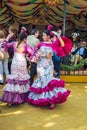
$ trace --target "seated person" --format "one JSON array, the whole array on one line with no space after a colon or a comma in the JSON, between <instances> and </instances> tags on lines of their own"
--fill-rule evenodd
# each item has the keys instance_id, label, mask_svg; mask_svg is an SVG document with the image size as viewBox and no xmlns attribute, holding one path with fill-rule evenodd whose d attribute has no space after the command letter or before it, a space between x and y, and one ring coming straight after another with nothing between
<instances>
[{"instance_id":1,"label":"seated person","mask_svg":"<svg viewBox=\"0 0 87 130\"><path fill-rule=\"evenodd\" d=\"M74 65L78 65L76 64L81 61L83 59L87 58L87 53L86 42L84 41L82 41L80 45L80 47L79 47L74 51L71 53L75 56L74 59L75 57L74 61Z\"/></svg>"}]
</instances>

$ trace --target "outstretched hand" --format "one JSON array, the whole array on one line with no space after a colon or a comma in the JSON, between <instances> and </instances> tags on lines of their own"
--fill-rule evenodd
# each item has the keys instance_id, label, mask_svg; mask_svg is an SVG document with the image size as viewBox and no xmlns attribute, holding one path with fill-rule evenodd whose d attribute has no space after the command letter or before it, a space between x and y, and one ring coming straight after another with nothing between
<instances>
[{"instance_id":1,"label":"outstretched hand","mask_svg":"<svg viewBox=\"0 0 87 130\"><path fill-rule=\"evenodd\" d=\"M7 41L11 38L12 38L14 34L11 33L10 35L9 33L6 39Z\"/></svg>"}]
</instances>

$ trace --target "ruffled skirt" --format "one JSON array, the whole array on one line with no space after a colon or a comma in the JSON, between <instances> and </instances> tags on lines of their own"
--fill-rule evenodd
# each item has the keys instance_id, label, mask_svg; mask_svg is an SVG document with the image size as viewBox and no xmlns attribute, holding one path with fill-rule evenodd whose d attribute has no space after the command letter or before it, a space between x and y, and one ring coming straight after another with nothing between
<instances>
[{"instance_id":1,"label":"ruffled skirt","mask_svg":"<svg viewBox=\"0 0 87 130\"><path fill-rule=\"evenodd\" d=\"M68 95L69 97L70 91L71 90L66 90L68 89L64 88L65 84L63 80L57 79L51 76L44 76L42 77L38 77L34 82L30 88L30 92L27 99L27 102L32 104L40 106L44 106L53 104L57 104L64 103L67 99Z\"/></svg>"},{"instance_id":2,"label":"ruffled skirt","mask_svg":"<svg viewBox=\"0 0 87 130\"><path fill-rule=\"evenodd\" d=\"M22 103L26 101L26 98L29 92L29 84L30 80L29 82L30 77L27 70L27 66L25 56L22 54L18 54L17 52L14 56L11 67L11 75L8 75L6 78L6 84L4 88L3 89L3 94L0 99L1 101L6 102L12 104L18 104Z\"/></svg>"}]
</instances>

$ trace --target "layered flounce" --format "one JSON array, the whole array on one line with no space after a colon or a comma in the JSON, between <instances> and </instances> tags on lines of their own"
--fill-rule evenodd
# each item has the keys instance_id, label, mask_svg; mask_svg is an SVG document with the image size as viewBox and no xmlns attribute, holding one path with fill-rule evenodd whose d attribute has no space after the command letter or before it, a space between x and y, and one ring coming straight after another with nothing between
<instances>
[{"instance_id":1,"label":"layered flounce","mask_svg":"<svg viewBox=\"0 0 87 130\"><path fill-rule=\"evenodd\" d=\"M18 93L14 92L16 93L12 92L14 93L6 91L5 91L4 92L1 98L0 97L0 101L1 101L12 104L20 104L25 102L28 95L28 92L24 93L21 94L17 92Z\"/></svg>"},{"instance_id":2,"label":"layered flounce","mask_svg":"<svg viewBox=\"0 0 87 130\"><path fill-rule=\"evenodd\" d=\"M71 39L65 36L63 36L61 37L64 42L64 47L61 47L61 45L59 39L56 39L56 40L53 45L53 47L52 47L54 51L55 51L58 56L64 57L70 53L72 48L72 44L73 46Z\"/></svg>"},{"instance_id":3,"label":"layered flounce","mask_svg":"<svg viewBox=\"0 0 87 130\"><path fill-rule=\"evenodd\" d=\"M66 101L68 96L69 96L70 92L70 90L68 90L65 88L64 87L65 85L63 80L53 80L49 82L47 86L44 86L44 88L36 87L31 86L30 88L30 92L27 99L27 102L38 106L45 106L51 104L55 104L59 103L57 104L64 103Z\"/></svg>"},{"instance_id":4,"label":"layered flounce","mask_svg":"<svg viewBox=\"0 0 87 130\"><path fill-rule=\"evenodd\" d=\"M13 104L19 104L25 102L29 92L29 81L30 83L29 78L27 75L26 78L27 76L26 80L18 80L16 77L15 79L12 75L7 77L10 77L6 79L6 84L4 88L3 87L3 92L4 90L2 97L1 95L0 101L1 101Z\"/></svg>"},{"instance_id":5,"label":"layered flounce","mask_svg":"<svg viewBox=\"0 0 87 130\"><path fill-rule=\"evenodd\" d=\"M35 105L41 106L45 106L51 104L57 104L64 103L67 99L68 95L69 97L70 91L71 90L68 90L62 93L63 92L58 91L58 88L56 88L52 91L48 92L50 93L46 92L41 93L43 94L39 94L37 95L36 93L32 92L30 92L28 98L27 97L27 102L28 102ZM56 95L55 94L55 89L57 90Z\"/></svg>"},{"instance_id":6,"label":"layered flounce","mask_svg":"<svg viewBox=\"0 0 87 130\"><path fill-rule=\"evenodd\" d=\"M50 81L46 87L45 85L42 89L41 87L36 88L32 86L30 87L30 91L40 94L44 92L48 92L53 90L55 87L55 86L60 87L60 86L63 87L65 86L65 84L64 80L57 80L53 79L55 80Z\"/></svg>"},{"instance_id":7,"label":"layered flounce","mask_svg":"<svg viewBox=\"0 0 87 130\"><path fill-rule=\"evenodd\" d=\"M62 38L65 44L63 48L65 55L65 56L69 54L71 51L73 44L70 38L66 37L67 36L62 36Z\"/></svg>"}]
</instances>

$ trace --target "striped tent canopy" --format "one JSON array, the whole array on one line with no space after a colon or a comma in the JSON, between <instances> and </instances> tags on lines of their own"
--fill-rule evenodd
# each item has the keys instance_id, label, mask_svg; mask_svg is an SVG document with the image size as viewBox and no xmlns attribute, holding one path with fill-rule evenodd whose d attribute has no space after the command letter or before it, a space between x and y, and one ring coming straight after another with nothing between
<instances>
[{"instance_id":1,"label":"striped tent canopy","mask_svg":"<svg viewBox=\"0 0 87 130\"><path fill-rule=\"evenodd\" d=\"M56 26L61 26L63 25L64 15L64 1L65 1L66 5L66 21L67 31L68 29L72 29L72 27L74 27L79 30L83 31L87 31L87 0L54 0L0 0L0 26L5 26L9 24L14 22L15 21L24 25L29 24L43 25L52 24Z\"/></svg>"}]
</instances>

